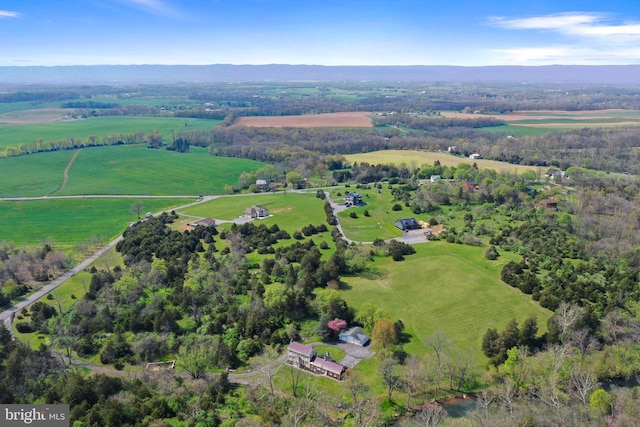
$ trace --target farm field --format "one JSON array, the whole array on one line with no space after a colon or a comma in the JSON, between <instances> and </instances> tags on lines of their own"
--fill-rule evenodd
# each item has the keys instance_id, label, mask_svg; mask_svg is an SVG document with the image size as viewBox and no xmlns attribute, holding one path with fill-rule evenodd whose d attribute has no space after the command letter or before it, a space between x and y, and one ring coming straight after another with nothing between
<instances>
[{"instance_id":1,"label":"farm field","mask_svg":"<svg viewBox=\"0 0 640 427\"><path fill-rule=\"evenodd\" d=\"M244 171L251 171L261 167L262 163L251 160L210 156L204 148L192 147L190 153L183 154L164 150L151 150L143 146L110 146L80 149L68 172L68 181L65 187L53 193L63 183L64 171L76 151L64 151L31 155L0 159L0 167L4 171L0 176L0 196L7 197L42 196L47 194L64 195L93 194L129 194L174 195L218 194L223 192L224 184L237 184L238 176Z\"/></svg>"},{"instance_id":2,"label":"farm field","mask_svg":"<svg viewBox=\"0 0 640 427\"><path fill-rule=\"evenodd\" d=\"M608 110L568 111L521 111L505 114L486 115L507 122L510 126L521 127L545 128L547 131L553 129L558 130L591 127L634 126L640 125L640 111L612 109ZM442 112L441 115L445 117L468 118L478 118L477 114L453 112Z\"/></svg>"},{"instance_id":3,"label":"farm field","mask_svg":"<svg viewBox=\"0 0 640 427\"><path fill-rule=\"evenodd\" d=\"M56 151L58 152L43 153L0 159L0 197L29 197L42 196L51 193L59 187L63 179L63 172L76 151Z\"/></svg>"},{"instance_id":4,"label":"farm field","mask_svg":"<svg viewBox=\"0 0 640 427\"><path fill-rule=\"evenodd\" d=\"M475 164L481 169L493 169L499 172L515 172L519 173L529 171L536 171L538 168L534 166L514 165L509 163L482 159L475 160L463 157L440 152L436 152L401 150L382 150L373 152L344 155L349 162L366 162L370 164L400 164L421 166L422 165L432 165L437 160L444 166L456 166L462 163Z\"/></svg>"},{"instance_id":5,"label":"farm field","mask_svg":"<svg viewBox=\"0 0 640 427\"><path fill-rule=\"evenodd\" d=\"M410 354L423 354L428 352L423 339L439 330L445 332L460 351L466 352L472 356L474 369L479 373L488 362L481 350L482 337L488 328L503 329L511 318L516 318L520 324L532 314L537 316L540 332L544 331L547 320L551 314L518 290L510 287L499 280L501 268L508 258L508 253L496 261L487 261L483 256L484 248L452 244L440 241L413 245L417 252L401 262L395 262L389 257L377 258L369 274L364 274L359 277L343 277L343 290L341 294L347 303L357 309L365 302L373 303L385 311L394 321L400 319L406 327L405 332L412 335L411 342L404 346Z\"/></svg>"},{"instance_id":6,"label":"farm field","mask_svg":"<svg viewBox=\"0 0 640 427\"><path fill-rule=\"evenodd\" d=\"M339 113L312 114L292 116L262 116L240 117L232 126L263 127L298 127L302 128L323 127L360 127L373 128L373 123L369 117L372 114L368 112L343 112Z\"/></svg>"},{"instance_id":7,"label":"farm field","mask_svg":"<svg viewBox=\"0 0 640 427\"><path fill-rule=\"evenodd\" d=\"M45 141L56 141L61 139L78 138L84 142L89 135L106 136L112 133L134 133L140 131L151 132L157 130L164 136L165 140L170 138L172 130L176 131L185 129L185 120L188 124L187 130L205 130L215 127L219 122L218 120L188 119L169 117L162 118L158 117L115 117L100 117L78 120L61 121L56 123L7 126L0 126L0 152L9 147L16 147L22 143L31 143L41 139Z\"/></svg>"},{"instance_id":8,"label":"farm field","mask_svg":"<svg viewBox=\"0 0 640 427\"><path fill-rule=\"evenodd\" d=\"M95 236L104 242L111 240L123 232L129 222L136 221L137 217L131 210L131 206L138 201L143 202L143 212L154 212L186 204L190 199L145 199L125 198L121 199L103 198L98 199L92 198L58 199L57 198L26 201L0 201L0 241L13 242L17 245L38 245L45 240L52 240L56 249L70 253L75 251L77 245Z\"/></svg>"}]
</instances>

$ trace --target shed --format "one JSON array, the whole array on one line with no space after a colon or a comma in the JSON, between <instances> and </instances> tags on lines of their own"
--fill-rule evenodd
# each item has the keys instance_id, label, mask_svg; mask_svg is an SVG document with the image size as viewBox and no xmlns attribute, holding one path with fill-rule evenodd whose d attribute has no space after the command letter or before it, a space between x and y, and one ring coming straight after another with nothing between
<instances>
[{"instance_id":1,"label":"shed","mask_svg":"<svg viewBox=\"0 0 640 427\"><path fill-rule=\"evenodd\" d=\"M245 216L249 217L250 218L264 218L269 216L269 211L265 208L259 205L254 205L245 210Z\"/></svg>"},{"instance_id":2,"label":"shed","mask_svg":"<svg viewBox=\"0 0 640 427\"><path fill-rule=\"evenodd\" d=\"M207 227L216 225L215 224L215 220L214 220L210 218L205 218L191 223L192 226L195 227L202 226Z\"/></svg>"},{"instance_id":3,"label":"shed","mask_svg":"<svg viewBox=\"0 0 640 427\"><path fill-rule=\"evenodd\" d=\"M349 329L341 331L339 334L339 340L341 341L350 343L362 346L366 345L370 340L369 336L359 327L353 327Z\"/></svg>"}]
</instances>

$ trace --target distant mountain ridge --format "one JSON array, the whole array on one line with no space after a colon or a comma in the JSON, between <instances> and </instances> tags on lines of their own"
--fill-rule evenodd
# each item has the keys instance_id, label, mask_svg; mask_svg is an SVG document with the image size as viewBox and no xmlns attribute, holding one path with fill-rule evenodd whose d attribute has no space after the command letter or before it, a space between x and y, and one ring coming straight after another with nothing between
<instances>
[{"instance_id":1,"label":"distant mountain ridge","mask_svg":"<svg viewBox=\"0 0 640 427\"><path fill-rule=\"evenodd\" d=\"M212 65L100 65L78 66L0 66L0 84L123 84L243 82L282 82L305 81L330 82L424 82L463 83L509 83L536 84L540 83L640 85L640 65L614 65L592 66L566 65L536 66L488 66L474 67L452 66L329 66L307 65L238 65L216 64Z\"/></svg>"}]
</instances>

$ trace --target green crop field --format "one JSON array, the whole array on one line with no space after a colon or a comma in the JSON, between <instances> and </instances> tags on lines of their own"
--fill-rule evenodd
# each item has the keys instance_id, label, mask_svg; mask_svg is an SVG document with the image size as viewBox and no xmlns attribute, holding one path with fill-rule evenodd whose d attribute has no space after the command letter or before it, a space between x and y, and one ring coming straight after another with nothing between
<instances>
[{"instance_id":1,"label":"green crop field","mask_svg":"<svg viewBox=\"0 0 640 427\"><path fill-rule=\"evenodd\" d=\"M552 132L557 132L561 130L556 128L538 127L531 127L511 125L499 125L501 126L496 126L480 128L479 129L485 132L498 133L503 133L506 135L512 135L517 137L526 136L533 136L545 134Z\"/></svg>"},{"instance_id":2,"label":"green crop field","mask_svg":"<svg viewBox=\"0 0 640 427\"><path fill-rule=\"evenodd\" d=\"M432 165L437 159L444 166L456 166L461 163L477 164L480 169L493 169L499 172L515 172L519 173L531 170L536 171L537 167L516 165L503 162L481 159L475 160L459 156L455 156L447 153L409 150L382 150L366 153L344 155L349 162L366 162L372 164L394 164L398 165L403 164L410 166L415 163L416 166L427 165Z\"/></svg>"},{"instance_id":3,"label":"green crop field","mask_svg":"<svg viewBox=\"0 0 640 427\"><path fill-rule=\"evenodd\" d=\"M0 201L0 241L11 241L19 245L39 245L42 240L53 240L55 249L73 252L78 244L85 241L93 236L102 237L105 242L121 234L127 226L127 222L136 221L136 215L131 212L131 206L138 201L143 202L143 212L154 212L186 204L192 200L188 199L147 199L125 198L121 199L99 198L57 199L56 198L27 201Z\"/></svg>"},{"instance_id":4,"label":"green crop field","mask_svg":"<svg viewBox=\"0 0 640 427\"><path fill-rule=\"evenodd\" d=\"M32 155L0 159L0 197L26 197L41 196L52 192L59 187L63 179L63 172L73 155L75 151L59 151L57 152L32 154Z\"/></svg>"},{"instance_id":5,"label":"green crop field","mask_svg":"<svg viewBox=\"0 0 640 427\"><path fill-rule=\"evenodd\" d=\"M445 332L460 350L472 355L475 371L480 371L488 361L481 351L482 338L488 328L503 329L511 318L517 318L520 324L532 314L537 316L540 330L544 330L551 313L541 307L528 296L500 281L500 270L504 261L488 261L483 256L484 248L438 242L430 242L413 246L418 253L406 257L405 261L395 262L389 257L377 259L371 272L360 277L343 277L344 289L341 294L347 303L357 309L365 302L373 303L384 310L394 321L400 318L406 327L405 332L412 335L411 342L405 345L405 349L411 354L424 354L428 351L423 339L439 330Z\"/></svg>"},{"instance_id":6,"label":"green crop field","mask_svg":"<svg viewBox=\"0 0 640 427\"><path fill-rule=\"evenodd\" d=\"M171 136L171 131L190 130L206 130L214 127L221 121L215 120L174 118L174 117L161 118L157 117L115 117L101 117L79 120L75 120L45 124L37 124L6 126L0 126L0 150L10 147L16 147L22 143L31 143L41 139L45 141L56 141L61 139L78 138L84 141L89 135L106 136L112 133L134 133L140 131L151 132L157 130L168 140ZM185 121L189 123L185 129Z\"/></svg>"},{"instance_id":7,"label":"green crop field","mask_svg":"<svg viewBox=\"0 0 640 427\"><path fill-rule=\"evenodd\" d=\"M225 185L235 185L242 171L252 171L262 167L262 163L251 160L210 156L204 148L193 147L190 153L183 154L164 150L151 150L143 146L111 146L86 148L80 150L69 170L68 181L64 187L56 191L63 183L65 169L75 152L67 151L48 153L40 153L32 155L0 159L0 197L40 196L49 194L62 195L95 194L126 194L179 195L216 194L222 193Z\"/></svg>"}]
</instances>

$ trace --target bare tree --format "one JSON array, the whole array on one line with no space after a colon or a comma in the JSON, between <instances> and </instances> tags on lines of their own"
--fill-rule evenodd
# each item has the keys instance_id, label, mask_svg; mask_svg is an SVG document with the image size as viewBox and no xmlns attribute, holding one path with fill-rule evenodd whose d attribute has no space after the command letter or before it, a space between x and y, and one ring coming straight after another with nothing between
<instances>
[{"instance_id":1,"label":"bare tree","mask_svg":"<svg viewBox=\"0 0 640 427\"><path fill-rule=\"evenodd\" d=\"M367 399L366 393L369 391L369 387L361 381L360 374L356 371L350 370L347 375L344 384L353 401L352 407L354 411L354 416L356 425L360 425L365 414L363 413Z\"/></svg>"},{"instance_id":2,"label":"bare tree","mask_svg":"<svg viewBox=\"0 0 640 427\"><path fill-rule=\"evenodd\" d=\"M407 359L405 363L404 381L403 382L404 388L407 395L407 408L411 409L411 399L414 393L416 393L426 382L426 378L423 366L419 358L414 355L410 355Z\"/></svg>"},{"instance_id":3,"label":"bare tree","mask_svg":"<svg viewBox=\"0 0 640 427\"><path fill-rule=\"evenodd\" d=\"M293 397L298 397L298 390L300 386L301 381L303 377L304 373L301 369L288 365L287 364L285 371L285 378L292 391Z\"/></svg>"},{"instance_id":4,"label":"bare tree","mask_svg":"<svg viewBox=\"0 0 640 427\"><path fill-rule=\"evenodd\" d=\"M430 403L425 403L422 407L416 414L413 418L415 422L415 425L420 426L430 427L437 426L441 424L445 421L448 416L447 412L441 405Z\"/></svg>"},{"instance_id":5,"label":"bare tree","mask_svg":"<svg viewBox=\"0 0 640 427\"><path fill-rule=\"evenodd\" d=\"M582 313L582 309L578 306L564 302L561 302L556 312L558 324L560 328L561 336L563 342L566 342L567 337L570 330L577 321Z\"/></svg>"},{"instance_id":6,"label":"bare tree","mask_svg":"<svg viewBox=\"0 0 640 427\"><path fill-rule=\"evenodd\" d=\"M444 373L446 354L451 345L451 341L443 331L438 331L424 340L427 345L433 352L435 356L435 362L433 368L433 374L434 372L433 380L435 387L435 393L434 400L438 399L442 377Z\"/></svg>"},{"instance_id":7,"label":"bare tree","mask_svg":"<svg viewBox=\"0 0 640 427\"><path fill-rule=\"evenodd\" d=\"M390 403L392 400L392 395L395 390L399 389L401 385L401 381L400 377L396 374L395 369L397 365L397 361L392 357L388 357L381 361L378 370L378 372L383 382L387 388L387 398Z\"/></svg>"},{"instance_id":8,"label":"bare tree","mask_svg":"<svg viewBox=\"0 0 640 427\"><path fill-rule=\"evenodd\" d=\"M144 205L142 201L137 201L131 206L130 211L136 215L138 219L141 219L141 215L144 207Z\"/></svg>"},{"instance_id":9,"label":"bare tree","mask_svg":"<svg viewBox=\"0 0 640 427\"><path fill-rule=\"evenodd\" d=\"M570 371L570 375L569 382L571 394L580 401L585 412L585 416L588 421L589 415L588 406L590 395L597 385L597 379L595 374L581 365L574 365Z\"/></svg>"}]
</instances>

